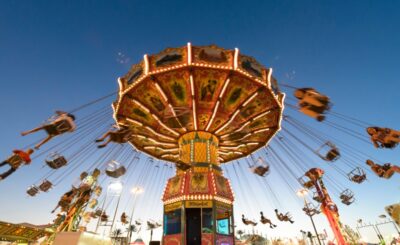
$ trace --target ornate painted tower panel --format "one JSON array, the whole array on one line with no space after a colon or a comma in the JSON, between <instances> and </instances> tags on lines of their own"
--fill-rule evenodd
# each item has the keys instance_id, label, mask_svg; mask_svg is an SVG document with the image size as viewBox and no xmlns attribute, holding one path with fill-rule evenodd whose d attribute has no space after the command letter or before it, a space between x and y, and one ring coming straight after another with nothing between
<instances>
[{"instance_id":1,"label":"ornate painted tower panel","mask_svg":"<svg viewBox=\"0 0 400 245\"><path fill-rule=\"evenodd\" d=\"M164 232L163 240L164 244L234 244L233 201L234 200L233 193L228 180L222 176L222 172L217 160L218 139L210 133L204 132L192 132L183 135L179 141L180 152L183 163L190 166L187 170L182 170L178 169L175 177L171 178L168 182L163 195L164 207Z\"/></svg>"}]
</instances>

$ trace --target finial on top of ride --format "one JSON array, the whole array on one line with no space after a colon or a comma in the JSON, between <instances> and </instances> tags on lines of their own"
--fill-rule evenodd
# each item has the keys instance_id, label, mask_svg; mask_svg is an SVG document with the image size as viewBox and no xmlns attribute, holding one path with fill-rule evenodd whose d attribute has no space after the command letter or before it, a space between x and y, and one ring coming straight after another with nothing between
<instances>
[{"instance_id":1,"label":"finial on top of ride","mask_svg":"<svg viewBox=\"0 0 400 245\"><path fill-rule=\"evenodd\" d=\"M114 118L120 127L126 126L131 129L132 137L128 140L138 149L159 159L176 162L182 158L178 142L181 137L190 132L207 132L216 137L218 141L218 163L224 163L248 155L268 143L280 128L283 106L284 94L280 92L276 80L272 75L272 68L266 68L257 62L254 58L241 54L238 49L228 50L213 45L209 46L195 46L189 45L177 48L169 48L155 55L145 55L143 61L132 66L131 70L124 76L119 79L119 92L117 100L113 105L114 111Z\"/></svg>"}]
</instances>

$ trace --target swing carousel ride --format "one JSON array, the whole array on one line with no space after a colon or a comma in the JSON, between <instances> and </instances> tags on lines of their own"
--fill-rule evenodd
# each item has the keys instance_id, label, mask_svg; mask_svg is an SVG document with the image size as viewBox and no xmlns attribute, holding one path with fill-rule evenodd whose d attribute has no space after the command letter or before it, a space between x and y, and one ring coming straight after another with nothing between
<instances>
[{"instance_id":1,"label":"swing carousel ride","mask_svg":"<svg viewBox=\"0 0 400 245\"><path fill-rule=\"evenodd\" d=\"M332 229L337 244L348 244L339 217L339 210L334 201L335 196L346 206L354 203L355 195L343 182L332 177L333 172L356 184L364 184L368 172L387 179L400 170L398 166L387 163L380 165L378 160L321 129L323 125L358 141L380 148L394 148L400 141L400 132L387 128L374 127L360 120L332 111L329 97L312 88L298 88L278 82L272 75L272 68L266 68L251 57L241 54L238 49L228 50L213 45L199 47L189 44L183 47L167 49L155 55L145 55L142 62L134 65L126 75L118 79L119 91L93 101L68 112L57 111L57 115L40 127L21 133L27 135L44 129L49 137L24 148L35 146L35 150L17 151L2 164L9 164L11 168L2 178L6 178L19 167L30 162L44 156L50 170L27 190L28 195L36 196L58 186L67 177L82 171L70 190L63 194L53 212L59 211L53 225L53 235L48 236L48 241L67 231L86 230L89 224L95 222L96 231L103 226L110 226L110 236L118 237L112 229L116 227L117 212L121 213L120 224L128 227L128 239L144 225L152 232L163 225L162 244L235 244L234 189L242 210L242 225L252 227L267 224L270 229L280 228L269 214L265 204L257 204L259 196L266 195L277 221L295 223L289 212L283 214L278 210L286 207L278 200L283 186L292 196L301 188L309 189L315 204L305 202L304 212L316 214L321 210ZM146 193L141 205L150 210L146 223L138 219L140 198L137 191L127 199L125 207L121 207L121 189L117 195L110 195L110 186L120 186L123 182L133 186L144 186ZM154 212L160 194L163 202L163 223L155 221L161 213ZM50 144L43 150L39 149L52 138L70 132L65 140ZM284 185L272 185L270 172L274 172L283 181ZM99 105L116 94L112 114L109 107ZM95 110L75 121L75 114L96 106ZM297 118L299 113L315 119L306 124L306 118ZM245 217L261 214L260 222ZM102 192L107 179L114 181ZM290 89L286 98L280 87ZM164 192L161 181L166 181ZM115 123L110 129L111 119ZM85 162L93 162L89 167ZM117 207L111 208L114 201Z\"/></svg>"}]
</instances>

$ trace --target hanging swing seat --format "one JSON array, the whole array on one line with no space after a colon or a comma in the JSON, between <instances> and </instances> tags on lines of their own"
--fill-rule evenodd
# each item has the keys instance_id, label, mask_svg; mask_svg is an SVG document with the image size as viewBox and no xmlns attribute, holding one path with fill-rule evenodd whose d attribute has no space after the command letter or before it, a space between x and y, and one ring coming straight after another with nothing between
<instances>
[{"instance_id":1,"label":"hanging swing seat","mask_svg":"<svg viewBox=\"0 0 400 245\"><path fill-rule=\"evenodd\" d=\"M102 215L103 211L102 209L96 209L94 213L94 214L96 217L100 217Z\"/></svg>"},{"instance_id":2,"label":"hanging swing seat","mask_svg":"<svg viewBox=\"0 0 400 245\"><path fill-rule=\"evenodd\" d=\"M323 197L322 197L317 193L319 192L314 192L313 194L313 198L312 196L313 200L314 200L320 203L322 203L323 199Z\"/></svg>"},{"instance_id":3,"label":"hanging swing seat","mask_svg":"<svg viewBox=\"0 0 400 245\"><path fill-rule=\"evenodd\" d=\"M305 215L312 216L313 216L317 214L320 214L321 212L315 205L311 203L306 203L308 204L304 206L302 210L307 214Z\"/></svg>"},{"instance_id":4,"label":"hanging swing seat","mask_svg":"<svg viewBox=\"0 0 400 245\"><path fill-rule=\"evenodd\" d=\"M108 215L106 213L102 213L100 217L101 222L107 222L108 220Z\"/></svg>"},{"instance_id":5,"label":"hanging swing seat","mask_svg":"<svg viewBox=\"0 0 400 245\"><path fill-rule=\"evenodd\" d=\"M347 189L343 191L340 195L341 202L344 204L349 205L353 203L355 201L354 194L351 190Z\"/></svg>"},{"instance_id":6,"label":"hanging swing seat","mask_svg":"<svg viewBox=\"0 0 400 245\"><path fill-rule=\"evenodd\" d=\"M305 176L300 177L298 180L298 181L303 187L307 189L311 189L315 187L314 182L310 180L309 179L308 177L304 175Z\"/></svg>"},{"instance_id":7,"label":"hanging swing seat","mask_svg":"<svg viewBox=\"0 0 400 245\"><path fill-rule=\"evenodd\" d=\"M23 162L24 161L20 155L16 154L12 155L8 160L8 164L9 163L11 167L15 168L15 169L19 167Z\"/></svg>"},{"instance_id":8,"label":"hanging swing seat","mask_svg":"<svg viewBox=\"0 0 400 245\"><path fill-rule=\"evenodd\" d=\"M45 161L48 166L53 169L58 169L66 165L67 163L67 161L65 157L57 153L53 153L49 155Z\"/></svg>"},{"instance_id":9,"label":"hanging swing seat","mask_svg":"<svg viewBox=\"0 0 400 245\"><path fill-rule=\"evenodd\" d=\"M54 125L58 133L61 134L67 132L68 132L75 127L74 126L74 125L70 123L72 122L65 120L61 120L63 121L56 122L55 125Z\"/></svg>"},{"instance_id":10,"label":"hanging swing seat","mask_svg":"<svg viewBox=\"0 0 400 245\"><path fill-rule=\"evenodd\" d=\"M96 207L98 203L98 200L97 199L94 199L90 200L90 201L88 205L88 207L92 209Z\"/></svg>"},{"instance_id":11,"label":"hanging swing seat","mask_svg":"<svg viewBox=\"0 0 400 245\"><path fill-rule=\"evenodd\" d=\"M82 216L82 218L85 223L89 223L91 221L92 217L92 212L85 212Z\"/></svg>"},{"instance_id":12,"label":"hanging swing seat","mask_svg":"<svg viewBox=\"0 0 400 245\"><path fill-rule=\"evenodd\" d=\"M114 160L107 164L107 166L105 172L107 176L114 178L118 178L122 176L126 173L126 169L124 166Z\"/></svg>"},{"instance_id":13,"label":"hanging swing seat","mask_svg":"<svg viewBox=\"0 0 400 245\"><path fill-rule=\"evenodd\" d=\"M45 180L39 185L39 189L44 192L45 192L49 191L52 187L53 185L50 181L46 180Z\"/></svg>"},{"instance_id":14,"label":"hanging swing seat","mask_svg":"<svg viewBox=\"0 0 400 245\"><path fill-rule=\"evenodd\" d=\"M269 170L269 167L257 166L253 166L252 168L251 166L251 171L255 174L260 175L258 176L264 177Z\"/></svg>"},{"instance_id":15,"label":"hanging swing seat","mask_svg":"<svg viewBox=\"0 0 400 245\"><path fill-rule=\"evenodd\" d=\"M358 167L354 169L349 173L348 172L348 177L350 181L354 182L359 184L364 182L366 179L366 174L362 168Z\"/></svg>"},{"instance_id":16,"label":"hanging swing seat","mask_svg":"<svg viewBox=\"0 0 400 245\"><path fill-rule=\"evenodd\" d=\"M340 157L340 153L338 148L332 143L328 141L324 144L318 149L315 152L319 157L326 161L333 162L339 159Z\"/></svg>"},{"instance_id":17,"label":"hanging swing seat","mask_svg":"<svg viewBox=\"0 0 400 245\"><path fill-rule=\"evenodd\" d=\"M126 173L126 168L123 166L118 167L117 169L113 170L106 170L105 172L107 176L114 178L118 178L122 176Z\"/></svg>"},{"instance_id":18,"label":"hanging swing seat","mask_svg":"<svg viewBox=\"0 0 400 245\"><path fill-rule=\"evenodd\" d=\"M253 173L262 177L265 177L269 172L270 167L269 166L260 156L254 164L255 165L249 166L252 173Z\"/></svg>"},{"instance_id":19,"label":"hanging swing seat","mask_svg":"<svg viewBox=\"0 0 400 245\"><path fill-rule=\"evenodd\" d=\"M94 189L94 193L96 196L100 196L102 192L102 187L100 186L96 186Z\"/></svg>"},{"instance_id":20,"label":"hanging swing seat","mask_svg":"<svg viewBox=\"0 0 400 245\"><path fill-rule=\"evenodd\" d=\"M31 186L27 189L27 194L33 197L34 196L38 194L39 192L39 188L37 186L33 185Z\"/></svg>"}]
</instances>

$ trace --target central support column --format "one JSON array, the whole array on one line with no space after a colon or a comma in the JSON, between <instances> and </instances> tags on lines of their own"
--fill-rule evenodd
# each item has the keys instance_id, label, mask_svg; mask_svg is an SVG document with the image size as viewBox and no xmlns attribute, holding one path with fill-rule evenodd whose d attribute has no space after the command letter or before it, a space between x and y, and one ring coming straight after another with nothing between
<instances>
[{"instance_id":1,"label":"central support column","mask_svg":"<svg viewBox=\"0 0 400 245\"><path fill-rule=\"evenodd\" d=\"M192 166L199 165L219 165L218 160L218 138L210 133L201 131L199 132L190 132L181 136L178 142L179 148L180 160L184 163Z\"/></svg>"},{"instance_id":2,"label":"central support column","mask_svg":"<svg viewBox=\"0 0 400 245\"><path fill-rule=\"evenodd\" d=\"M219 244L234 245L233 203L234 197L229 181L223 176L218 160L218 138L212 134L207 132L199 131L186 133L179 140L179 153L180 159L178 163L176 176L168 180L162 199L164 203L164 223L163 244L170 245L204 245Z\"/></svg>"}]
</instances>

